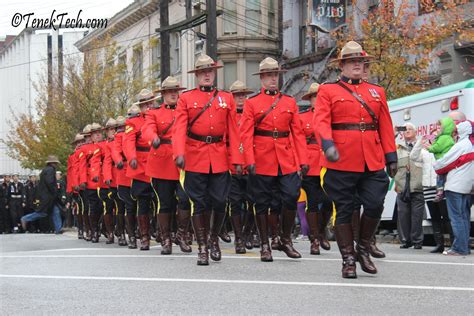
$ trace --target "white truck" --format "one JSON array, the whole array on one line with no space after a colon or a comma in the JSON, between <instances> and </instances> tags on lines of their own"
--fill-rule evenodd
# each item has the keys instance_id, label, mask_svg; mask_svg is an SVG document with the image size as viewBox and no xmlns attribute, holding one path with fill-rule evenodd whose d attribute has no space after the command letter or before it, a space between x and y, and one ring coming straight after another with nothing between
<instances>
[{"instance_id":1,"label":"white truck","mask_svg":"<svg viewBox=\"0 0 474 316\"><path fill-rule=\"evenodd\" d=\"M397 99L388 102L389 108L394 126L402 126L409 121L417 127L417 133L419 137L429 133L431 129L437 125L437 121L442 118L447 116L450 112L459 111L465 113L468 119L474 120L474 79L465 81ZM381 227L396 229L396 224L394 221L396 194L394 190L393 179L390 184L390 188L385 200L384 211L382 215L382 220ZM431 234L431 226L430 222L425 220L423 223L424 230L426 234ZM471 226L474 219L474 210L471 213ZM402 140L401 134L396 141L398 142ZM429 212L426 212L426 218L429 219ZM474 232L471 228L471 234Z\"/></svg>"}]
</instances>

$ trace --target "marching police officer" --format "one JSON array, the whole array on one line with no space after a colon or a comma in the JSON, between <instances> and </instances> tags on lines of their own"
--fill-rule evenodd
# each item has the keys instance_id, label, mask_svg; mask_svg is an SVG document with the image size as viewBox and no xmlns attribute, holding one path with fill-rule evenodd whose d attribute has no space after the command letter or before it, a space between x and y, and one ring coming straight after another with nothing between
<instances>
[{"instance_id":1,"label":"marching police officer","mask_svg":"<svg viewBox=\"0 0 474 316\"><path fill-rule=\"evenodd\" d=\"M79 188L78 173L77 169L79 148L80 148L84 140L84 136L79 133L75 135L73 143L75 145L74 152L68 157L67 166L67 176L66 180L67 184L66 191L70 198L71 209L75 210L77 229L78 227L78 239L84 239L83 212L83 204L81 199L79 195Z\"/></svg>"},{"instance_id":2,"label":"marching police officer","mask_svg":"<svg viewBox=\"0 0 474 316\"><path fill-rule=\"evenodd\" d=\"M221 252L219 246L218 236L225 216L225 208L231 180L229 170L230 164L235 165L237 172L241 172L242 157L240 150L240 139L235 116L236 112L234 100L230 92L218 91L214 85L217 68L222 68L210 57L203 54L197 58L194 69L188 73L195 73L198 88L182 93L178 101L175 131L173 137L173 145L176 165L180 168L185 170L184 183L184 188L192 202L192 219L199 249L197 265L208 265L209 256L207 235L210 233L209 243L212 261L221 261ZM212 225L210 223L212 209L214 215ZM226 140L230 142L226 148Z\"/></svg>"},{"instance_id":3,"label":"marching police officer","mask_svg":"<svg viewBox=\"0 0 474 316\"><path fill-rule=\"evenodd\" d=\"M246 253L245 240L242 234L243 230L242 219L244 217L254 216L253 211L253 204L251 200L248 188L248 174L238 175L235 168L231 168L231 172L232 176L230 192L229 193L230 217L235 237L234 244L236 254L242 254ZM244 105L247 95L254 93L247 88L243 82L237 80L231 85L229 89L234 98L236 106L236 116L237 124L240 125ZM255 222L247 220L246 224L254 223Z\"/></svg>"},{"instance_id":4,"label":"marching police officer","mask_svg":"<svg viewBox=\"0 0 474 316\"><path fill-rule=\"evenodd\" d=\"M308 153L308 157L310 169L308 173L303 177L302 186L306 193L307 199L306 216L309 228L310 254L315 255L320 255L320 241L324 239L325 232L324 228L320 231L320 222L323 222L321 214L332 210L332 203L328 198L321 187L320 180L320 172L321 168L320 164L321 148L315 136L315 128L313 125L313 120L314 112L317 111L316 97L320 86L318 83L312 83L308 91L301 99L310 101L310 105L307 109L300 111L300 117L303 129L306 139ZM326 250L326 244L322 247Z\"/></svg>"},{"instance_id":5,"label":"marching police officer","mask_svg":"<svg viewBox=\"0 0 474 316\"><path fill-rule=\"evenodd\" d=\"M150 217L152 197L152 188L150 184L150 177L145 174L145 169L147 162L147 158L150 151L150 145L145 139L142 134L141 129L145 121L145 114L148 109L154 102L157 99L151 90L146 89L142 89L137 97L138 101L134 105L140 110L137 114L135 109L133 110L136 114L126 120L126 125L124 137L123 149L126 158L129 162L126 176L132 179L131 194L137 201L138 207L138 223L141 236L141 243L140 250L149 250L150 244Z\"/></svg>"},{"instance_id":6,"label":"marching police officer","mask_svg":"<svg viewBox=\"0 0 474 316\"><path fill-rule=\"evenodd\" d=\"M135 233L136 223L136 214L137 202L131 197L130 188L132 180L131 178L127 177L128 162L125 156L123 146L124 146L125 124L126 121L124 117L120 116L116 118L117 125L116 134L115 134L111 152L111 156L116 168L117 176L117 195L119 199L118 208L117 222L119 237L119 246L125 246L124 225L125 224L128 236L128 249L137 249ZM134 105L128 109L127 116L129 117L133 117L140 114L140 109Z\"/></svg>"},{"instance_id":7,"label":"marching police officer","mask_svg":"<svg viewBox=\"0 0 474 316\"><path fill-rule=\"evenodd\" d=\"M317 108L314 118L315 131L320 139L324 154L321 160L323 188L336 205L336 221L335 230L337 242L343 259L342 278L357 278L356 270L353 231L351 223L355 197L357 193L364 208L364 213L360 221L360 233L357 245L357 258L364 272L375 274L377 270L370 258L369 251L370 243L379 222L383 209L384 199L388 189L388 178L384 169L385 165L390 175L394 175L397 169L397 160L393 129L384 91L382 87L362 81L364 62L370 58L358 43L350 41L342 49L337 61L341 70L341 77L339 81L323 84L319 89L316 102Z\"/></svg>"},{"instance_id":8,"label":"marching police officer","mask_svg":"<svg viewBox=\"0 0 474 316\"><path fill-rule=\"evenodd\" d=\"M78 148L78 152L76 161L75 166L75 170L77 182L80 186L75 190L79 190L79 196L81 199L83 207L83 215L82 215L85 234L84 241L91 241L92 235L90 224L89 209L89 202L87 197L87 193L86 189L87 185L87 162L86 157L88 153L88 149L91 144L91 124L87 124L84 128L81 134L85 137L82 145Z\"/></svg>"},{"instance_id":9,"label":"marching police officer","mask_svg":"<svg viewBox=\"0 0 474 316\"><path fill-rule=\"evenodd\" d=\"M244 149L245 159L250 176L249 180L252 196L255 202L257 225L261 240L261 261L273 261L271 250L268 243L268 212L273 198L272 189L275 185L279 189L282 206L282 229L280 250L284 251L289 258L298 258L302 257L293 247L291 236L295 218L298 198L300 194L301 180L298 172L306 173L308 169L306 142L301 126L295 99L280 92L278 88L279 73L284 72L273 58L267 57L259 64L259 74L262 87L259 94L246 100L240 128Z\"/></svg>"},{"instance_id":10,"label":"marching police officer","mask_svg":"<svg viewBox=\"0 0 474 316\"><path fill-rule=\"evenodd\" d=\"M103 205L98 193L98 189L100 189L101 171L101 161L102 149L100 143L102 140L102 126L97 123L92 123L90 127L91 138L91 142L83 149L85 154L80 159L80 171L82 175L82 182L81 186L86 190L88 205L89 220L92 234L91 241L98 244L100 235L99 228L99 220L103 212Z\"/></svg>"},{"instance_id":11,"label":"marching police officer","mask_svg":"<svg viewBox=\"0 0 474 316\"><path fill-rule=\"evenodd\" d=\"M179 181L179 171L174 162L172 143L172 137L174 126L176 119L176 106L180 91L186 89L180 86L179 82L176 78L169 76L162 83L160 88L153 92L162 94L163 104L156 105L148 110L142 130L143 137L151 144L151 149L149 154L145 171L146 175L152 178L152 186L158 199L157 222L159 223L162 237L161 243L162 247L161 254L167 255L172 253L171 228L172 216L177 212L177 219L178 229L175 242L180 246L181 251L186 252L193 251L187 242L187 233L190 221L191 206L189 200L182 187ZM178 201L176 204L176 197Z\"/></svg>"}]
</instances>

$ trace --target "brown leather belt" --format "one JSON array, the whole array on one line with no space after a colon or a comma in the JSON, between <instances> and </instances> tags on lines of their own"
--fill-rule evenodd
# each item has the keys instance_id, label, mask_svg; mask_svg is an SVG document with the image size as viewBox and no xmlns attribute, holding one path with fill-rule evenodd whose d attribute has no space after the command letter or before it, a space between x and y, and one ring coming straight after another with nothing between
<instances>
[{"instance_id":1,"label":"brown leather belt","mask_svg":"<svg viewBox=\"0 0 474 316\"><path fill-rule=\"evenodd\" d=\"M164 138L160 139L160 144L172 144L172 140L168 138Z\"/></svg>"},{"instance_id":2,"label":"brown leather belt","mask_svg":"<svg viewBox=\"0 0 474 316\"><path fill-rule=\"evenodd\" d=\"M255 129L254 134L256 136L260 136L271 137L275 139L280 138L285 138L289 136L291 132L287 131L282 132L276 131L271 131Z\"/></svg>"},{"instance_id":3,"label":"brown leather belt","mask_svg":"<svg viewBox=\"0 0 474 316\"><path fill-rule=\"evenodd\" d=\"M318 144L317 140L314 138L306 138L306 141L308 145L311 144Z\"/></svg>"},{"instance_id":4,"label":"brown leather belt","mask_svg":"<svg viewBox=\"0 0 474 316\"><path fill-rule=\"evenodd\" d=\"M358 130L362 131L371 130L378 130L378 124L361 122L359 123L335 123L331 124L332 129L335 130Z\"/></svg>"},{"instance_id":5,"label":"brown leather belt","mask_svg":"<svg viewBox=\"0 0 474 316\"><path fill-rule=\"evenodd\" d=\"M204 136L196 134L190 131L188 131L187 136L192 139L199 141L204 142L207 144L217 143L223 141L223 136Z\"/></svg>"},{"instance_id":6,"label":"brown leather belt","mask_svg":"<svg viewBox=\"0 0 474 316\"><path fill-rule=\"evenodd\" d=\"M148 152L150 151L150 147L146 147L138 146L136 147L136 151L143 152Z\"/></svg>"}]
</instances>

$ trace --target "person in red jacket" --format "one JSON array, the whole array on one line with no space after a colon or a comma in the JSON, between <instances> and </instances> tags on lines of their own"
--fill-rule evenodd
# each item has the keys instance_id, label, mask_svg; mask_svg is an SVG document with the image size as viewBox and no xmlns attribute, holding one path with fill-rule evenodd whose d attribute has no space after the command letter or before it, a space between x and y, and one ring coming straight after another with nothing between
<instances>
[{"instance_id":1,"label":"person in red jacket","mask_svg":"<svg viewBox=\"0 0 474 316\"><path fill-rule=\"evenodd\" d=\"M124 232L124 222L126 227L128 238L128 249L137 249L135 233L136 225L136 216L137 202L131 197L130 188L132 180L126 176L128 165L123 148L124 143L123 138L125 134L125 118L121 116L116 118L117 124L116 132L112 146L111 155L113 161L117 172L117 180L118 212L117 223L119 236L119 246L120 244L120 239L125 239ZM134 115L130 110L135 110L139 113L139 108L132 106L128 111L127 115L130 117ZM126 213L126 221L124 216Z\"/></svg>"},{"instance_id":2,"label":"person in red jacket","mask_svg":"<svg viewBox=\"0 0 474 316\"><path fill-rule=\"evenodd\" d=\"M79 195L79 187L77 167L78 156L79 150L84 140L84 136L78 132L75 137L73 144L75 147L74 151L69 157L67 163L67 183L66 192L70 195L71 199L71 203L75 204L76 214L76 223L78 230L78 239L84 239L83 212L83 204Z\"/></svg>"},{"instance_id":3,"label":"person in red jacket","mask_svg":"<svg viewBox=\"0 0 474 316\"><path fill-rule=\"evenodd\" d=\"M357 258L364 272L374 274L378 272L370 258L369 251L370 243L379 222L383 209L384 199L388 189L389 180L384 169L385 165L391 177L397 171L397 159L393 128L383 87L362 81L364 64L370 57L357 42L350 41L342 49L337 61L341 70L341 78L335 82L323 84L319 89L316 102L317 106L314 117L314 127L324 152L321 159L323 187L336 206L335 230L337 242L343 259L342 278L357 278L356 270L353 231L351 220L355 208L354 200L357 193L365 212L360 221L359 239L357 243Z\"/></svg>"},{"instance_id":4,"label":"person in red jacket","mask_svg":"<svg viewBox=\"0 0 474 316\"><path fill-rule=\"evenodd\" d=\"M161 242L162 247L161 254L167 255L172 253L172 246L170 229L173 215L177 212L177 219L178 229L176 237L176 242L180 247L181 251L186 252L193 251L187 242L186 236L190 220L191 206L188 198L179 182L179 170L176 166L174 161L172 145L172 136L176 118L176 106L180 91L186 89L180 86L179 82L176 78L169 76L162 83L160 88L153 92L162 94L163 103L155 106L149 109L145 118L145 122L142 128L142 134L144 138L152 147L148 156L147 163L145 170L146 175L152 178L152 185L158 200L157 221L160 225L162 241ZM178 197L178 203L175 202Z\"/></svg>"},{"instance_id":5,"label":"person in red jacket","mask_svg":"<svg viewBox=\"0 0 474 316\"><path fill-rule=\"evenodd\" d=\"M116 120L110 117L104 128L106 136L106 139L99 143L101 150L100 160L98 161L100 170L100 189L99 194L104 206L103 223L105 227L107 237L106 244L114 244L114 212L115 206L116 188L114 172L112 165L112 161L110 149L110 144L113 139L115 132Z\"/></svg>"},{"instance_id":6,"label":"person in red jacket","mask_svg":"<svg viewBox=\"0 0 474 316\"><path fill-rule=\"evenodd\" d=\"M255 223L248 219L250 216L254 216L252 207L254 206L248 190L248 174L238 175L235 168L231 168L232 180L229 195L230 217L235 237L234 244L236 254L246 254L245 239L242 235L243 229L242 218L246 218L246 224ZM237 80L231 85L229 89L234 98L236 106L236 117L237 123L239 126L242 116L244 103L248 95L254 93L247 88L243 82Z\"/></svg>"},{"instance_id":7,"label":"person in red jacket","mask_svg":"<svg viewBox=\"0 0 474 316\"><path fill-rule=\"evenodd\" d=\"M87 182L87 162L86 158L88 151L88 149L91 144L91 124L87 124L84 128L81 134L84 136L84 142L78 150L78 154L75 165L74 167L77 181L79 184L78 191L79 189L79 196L81 199L83 207L82 206L83 212L83 223L85 234L84 241L91 241L92 237L92 233L90 224L89 207L89 203L86 190Z\"/></svg>"},{"instance_id":8,"label":"person in red jacket","mask_svg":"<svg viewBox=\"0 0 474 316\"><path fill-rule=\"evenodd\" d=\"M103 206L98 193L98 189L100 188L101 159L102 151L101 147L98 143L102 141L102 125L95 123L93 123L90 128L92 142L84 146L84 154L80 161L80 168L82 176L81 179L81 186L85 187L89 210L89 218L92 235L92 243L98 243L100 235L99 228L99 219L103 212Z\"/></svg>"},{"instance_id":9,"label":"person in red jacket","mask_svg":"<svg viewBox=\"0 0 474 316\"><path fill-rule=\"evenodd\" d=\"M279 190L282 207L281 215L282 219L281 249L289 258L300 258L301 254L294 249L291 238L301 186L301 179L298 172L307 173L309 167L307 158L306 143L298 113L298 109L295 99L280 92L278 88L279 73L284 72L273 58L267 57L259 64L259 72L255 74L260 76L261 86L260 93L246 100L240 128L247 167L250 177L250 187L255 203L257 225L261 241L261 261L273 261L271 250L268 238L268 211L271 205L274 185Z\"/></svg>"},{"instance_id":10,"label":"person in red jacket","mask_svg":"<svg viewBox=\"0 0 474 316\"><path fill-rule=\"evenodd\" d=\"M138 207L138 221L141 239L141 243L140 250L149 250L150 244L150 217L152 197L152 188L150 184L150 177L145 174L145 169L147 162L147 158L150 151L150 145L145 139L142 134L141 129L145 121L145 114L149 107L152 106L157 97L154 96L153 92L147 89L142 89L138 96L138 102L135 103L131 112L132 116L127 119L124 137L123 149L126 157L129 162L129 166L126 175L132 179L131 194L137 201Z\"/></svg>"},{"instance_id":11,"label":"person in red jacket","mask_svg":"<svg viewBox=\"0 0 474 316\"><path fill-rule=\"evenodd\" d=\"M173 147L176 165L180 168L185 170L184 181L184 188L192 202L192 219L199 249L197 265L209 265L208 241L210 247L211 259L215 261L221 261L221 252L219 246L218 236L225 216L225 208L231 180L229 169L231 164L236 166L237 173L241 172L242 157L239 149L241 144L235 116L236 112L233 98L230 93L217 90L214 85L216 73L216 69L222 67L207 55L201 55L196 59L195 68L188 73L195 73L197 84L197 88L181 94L177 106L176 125L173 136ZM213 210L214 218L210 227L211 210ZM229 147L226 146L225 140L229 140ZM206 238L210 232L210 240Z\"/></svg>"},{"instance_id":12,"label":"person in red jacket","mask_svg":"<svg viewBox=\"0 0 474 316\"><path fill-rule=\"evenodd\" d=\"M300 111L300 117L302 126L306 139L310 170L303 178L302 183L302 187L305 191L307 195L306 216L309 228L310 254L315 255L320 255L320 242L322 248L327 250L331 249L325 235L325 228L327 224L327 220L323 220L323 212L328 213L332 211L332 203L322 189L320 182L320 172L321 168L320 164L321 148L315 136L315 128L313 125L313 119L314 113L317 109L316 99L320 84L316 83L312 83L307 93L302 96L302 100L310 100L310 105L307 109ZM324 217L329 219L329 216Z\"/></svg>"}]
</instances>

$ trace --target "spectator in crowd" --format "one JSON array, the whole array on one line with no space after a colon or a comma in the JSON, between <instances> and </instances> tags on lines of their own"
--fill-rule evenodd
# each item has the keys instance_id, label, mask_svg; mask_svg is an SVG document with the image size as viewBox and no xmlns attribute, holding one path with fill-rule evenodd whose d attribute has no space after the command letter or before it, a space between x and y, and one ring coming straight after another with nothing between
<instances>
[{"instance_id":1,"label":"spectator in crowd","mask_svg":"<svg viewBox=\"0 0 474 316\"><path fill-rule=\"evenodd\" d=\"M28 222L31 222L41 218L47 217L52 212L54 207L57 202L58 195L56 175L56 169L60 162L55 156L49 156L46 162L46 167L42 170L36 192L35 204L38 204L34 212L24 216L21 219L21 223L24 230L26 230ZM57 218L57 213L53 211L53 220L56 232L60 232L61 228L61 217Z\"/></svg>"},{"instance_id":2,"label":"spectator in crowd","mask_svg":"<svg viewBox=\"0 0 474 316\"><path fill-rule=\"evenodd\" d=\"M24 215L23 210L26 205L26 198L24 185L19 180L19 175L15 174L12 179L13 181L8 184L7 191L7 197L10 216L11 224L10 226L14 233L19 232L20 222L20 218Z\"/></svg>"},{"instance_id":3,"label":"spectator in crowd","mask_svg":"<svg viewBox=\"0 0 474 316\"><path fill-rule=\"evenodd\" d=\"M432 140L434 140L436 130L432 130L431 135L426 135L419 139L414 146L410 155L414 162L422 163L422 180L424 200L427 204L430 214L432 224L433 234L436 246L430 253L442 253L444 250L444 240L443 227L446 222L449 226L449 221L447 211L446 200L444 199L437 201L435 199L437 191L437 176L433 166L436 160L433 154L424 148Z\"/></svg>"},{"instance_id":4,"label":"spectator in crowd","mask_svg":"<svg viewBox=\"0 0 474 316\"><path fill-rule=\"evenodd\" d=\"M469 240L470 234L470 219L471 197L474 183L473 144L470 138L473 132L473 123L469 121L464 121L457 124L458 141L444 156L435 163L435 169L438 174L447 174L445 189L448 211L454 236L454 240L450 249L442 254L456 256L470 254Z\"/></svg>"},{"instance_id":5,"label":"spectator in crowd","mask_svg":"<svg viewBox=\"0 0 474 316\"><path fill-rule=\"evenodd\" d=\"M64 209L65 211L66 201L67 200L66 193L66 185L63 179L62 178L62 172L60 171L56 171L57 189L57 197L55 205L53 211L53 223L55 227L55 233L57 234L61 233L61 229L63 225L62 217L66 215ZM54 218L58 218L61 219L60 228L56 228L60 225L54 222Z\"/></svg>"},{"instance_id":6,"label":"spectator in crowd","mask_svg":"<svg viewBox=\"0 0 474 316\"><path fill-rule=\"evenodd\" d=\"M34 212L34 207L35 209L34 203L36 191L37 181L36 175L32 174L33 175L30 175L28 180L25 184L26 207L24 209L24 214L26 215L31 213ZM37 231L38 227L30 227L30 232L35 231Z\"/></svg>"},{"instance_id":7,"label":"spectator in crowd","mask_svg":"<svg viewBox=\"0 0 474 316\"><path fill-rule=\"evenodd\" d=\"M431 145L430 141L424 142L424 145L430 153L433 153L436 159L442 158L451 148L454 144L453 134L455 129L455 125L453 119L450 117L445 117L439 121L439 130L438 130L434 140ZM444 184L446 179L445 175L438 175L437 180L437 192L434 201L437 202L441 201L444 197Z\"/></svg>"},{"instance_id":8,"label":"spectator in crowd","mask_svg":"<svg viewBox=\"0 0 474 316\"><path fill-rule=\"evenodd\" d=\"M9 218L7 214L8 213L6 191L7 193L7 179L4 175L0 186L0 234L5 233L7 232L9 225Z\"/></svg>"},{"instance_id":9,"label":"spectator in crowd","mask_svg":"<svg viewBox=\"0 0 474 316\"><path fill-rule=\"evenodd\" d=\"M395 176L396 189L397 193L398 219L398 226L399 238L402 244L400 248L405 249L414 246L414 249L422 249L423 237L422 223L423 219L425 204L423 196L422 177L422 164L412 159L411 152L417 140L416 135L416 127L410 123L406 123L406 131L403 132L404 142L398 145L397 153L398 159L398 170Z\"/></svg>"}]
</instances>

